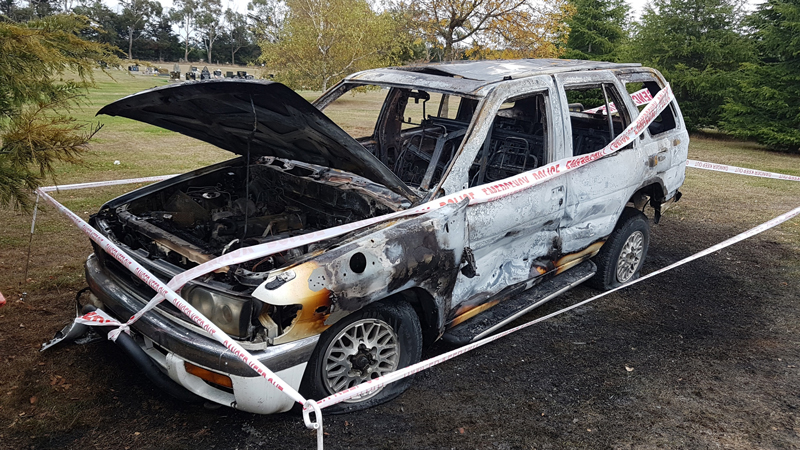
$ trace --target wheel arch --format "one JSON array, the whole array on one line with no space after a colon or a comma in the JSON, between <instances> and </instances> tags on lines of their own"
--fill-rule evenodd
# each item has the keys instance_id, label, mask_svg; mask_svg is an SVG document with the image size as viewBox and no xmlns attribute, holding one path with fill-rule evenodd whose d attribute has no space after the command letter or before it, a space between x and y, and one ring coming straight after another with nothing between
<instances>
[{"instance_id":1,"label":"wheel arch","mask_svg":"<svg viewBox=\"0 0 800 450\"><path fill-rule=\"evenodd\" d=\"M649 199L651 206L655 203L660 204L665 199L668 192L662 180L658 178L654 178L648 180L641 184L639 188L632 194L625 207L632 207L638 210L643 211Z\"/></svg>"},{"instance_id":2,"label":"wheel arch","mask_svg":"<svg viewBox=\"0 0 800 450\"><path fill-rule=\"evenodd\" d=\"M436 301L435 297L425 289L420 287L413 287L393 294L380 301L390 301L393 299L404 301L410 304L414 309L417 314L422 331L423 339L423 345L427 346L439 338L442 327L442 317L444 317L441 303Z\"/></svg>"}]
</instances>

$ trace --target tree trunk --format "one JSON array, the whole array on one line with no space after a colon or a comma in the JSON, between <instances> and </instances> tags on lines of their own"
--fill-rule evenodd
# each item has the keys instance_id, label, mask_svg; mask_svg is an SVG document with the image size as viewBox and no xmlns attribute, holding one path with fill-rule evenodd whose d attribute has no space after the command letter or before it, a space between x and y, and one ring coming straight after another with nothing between
<instances>
[{"instance_id":1,"label":"tree trunk","mask_svg":"<svg viewBox=\"0 0 800 450\"><path fill-rule=\"evenodd\" d=\"M185 41L185 52L184 61L187 62L188 62L188 32Z\"/></svg>"},{"instance_id":2,"label":"tree trunk","mask_svg":"<svg viewBox=\"0 0 800 450\"><path fill-rule=\"evenodd\" d=\"M445 61L450 61L453 59L451 56L452 51L453 47L453 43L451 39L449 37L446 41L443 53L443 57Z\"/></svg>"},{"instance_id":3,"label":"tree trunk","mask_svg":"<svg viewBox=\"0 0 800 450\"><path fill-rule=\"evenodd\" d=\"M132 59L132 47L133 33L133 29L132 27L128 27L129 40L129 44L128 59Z\"/></svg>"}]
</instances>

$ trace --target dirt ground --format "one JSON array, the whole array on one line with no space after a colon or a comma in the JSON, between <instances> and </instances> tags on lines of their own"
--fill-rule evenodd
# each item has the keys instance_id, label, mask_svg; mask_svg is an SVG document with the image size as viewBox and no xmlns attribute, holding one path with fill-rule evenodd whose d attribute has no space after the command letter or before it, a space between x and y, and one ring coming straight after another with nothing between
<instances>
[{"instance_id":1,"label":"dirt ground","mask_svg":"<svg viewBox=\"0 0 800 450\"><path fill-rule=\"evenodd\" d=\"M419 374L410 390L390 403L366 411L324 418L327 449L462 448L530 449L597 448L626 449L673 448L800 449L800 275L796 223L759 236L481 348ZM316 440L297 414L258 416L225 408L211 409L183 404L160 393L111 343L101 342L83 346L71 345L40 354L37 349L71 318L70 303L81 283L80 277L42 286L23 303L10 296L0 314L0 449L180 449L184 448L255 449L313 448ZM644 272L649 272L694 253L797 206L797 194L757 193L760 181L725 178L735 175L697 173L691 172L682 202L653 227L651 245ZM88 254L88 244L75 251L68 240L52 248L34 250L67 267L50 278L75 273L82 263L73 253ZM596 292L582 286L524 318L529 320L591 296ZM724 179L738 194L728 196L723 189L702 189L709 181ZM422 355L428 358L451 348L439 342ZM4 270L17 270L22 256L16 251ZM757 212L758 220L740 219ZM58 220L51 210L48 220Z\"/></svg>"}]
</instances>

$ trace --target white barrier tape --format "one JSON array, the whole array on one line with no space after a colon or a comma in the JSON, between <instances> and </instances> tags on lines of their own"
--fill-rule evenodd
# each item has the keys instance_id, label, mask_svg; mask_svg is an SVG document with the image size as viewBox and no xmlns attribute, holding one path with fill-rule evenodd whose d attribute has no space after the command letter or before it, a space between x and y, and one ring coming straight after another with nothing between
<instances>
[{"instance_id":1,"label":"white barrier tape","mask_svg":"<svg viewBox=\"0 0 800 450\"><path fill-rule=\"evenodd\" d=\"M69 218L77 226L104 250L109 256L115 259L131 272L141 279L150 287L158 292L211 336L265 379L277 389L285 393L298 403L305 404L306 400L293 388L287 384L262 363L187 302L108 239L82 219L57 201L41 189L36 190L41 196ZM90 325L108 325L100 320L106 320L102 315L91 316L88 315L82 316L82 323Z\"/></svg>"},{"instance_id":2,"label":"white barrier tape","mask_svg":"<svg viewBox=\"0 0 800 450\"><path fill-rule=\"evenodd\" d=\"M800 176L796 176L771 172L762 171L721 164L698 161L694 160L687 160L686 165L690 167L714 171L724 172L757 177L764 178L768 178L793 181L800 181Z\"/></svg>"},{"instance_id":3,"label":"white barrier tape","mask_svg":"<svg viewBox=\"0 0 800 450\"><path fill-rule=\"evenodd\" d=\"M321 409L314 400L307 400L303 406L302 413L304 422L307 428L310 429L316 430L317 440L317 446L318 450L323 450L323 441L324 435L322 413ZM314 412L316 421L312 421L310 418L310 412Z\"/></svg>"},{"instance_id":4,"label":"white barrier tape","mask_svg":"<svg viewBox=\"0 0 800 450\"><path fill-rule=\"evenodd\" d=\"M69 190L116 185L138 183L146 183L160 181L177 176L177 174L173 174L171 175L167 175L128 179L83 183L64 185L57 185L44 187L40 188L41 191L46 192Z\"/></svg>"},{"instance_id":5,"label":"white barrier tape","mask_svg":"<svg viewBox=\"0 0 800 450\"><path fill-rule=\"evenodd\" d=\"M109 315L104 311L99 309L94 311L93 311L76 318L74 322L93 326L120 326L121 323Z\"/></svg>"},{"instance_id":6,"label":"white barrier tape","mask_svg":"<svg viewBox=\"0 0 800 450\"><path fill-rule=\"evenodd\" d=\"M608 145L602 149L589 154L563 159L536 169L518 174L512 177L492 183L471 188L427 203L411 209L347 224L303 235L253 246L245 247L219 257L176 275L167 285L172 289L178 291L187 283L196 278L228 266L238 264L341 235L354 230L401 217L420 214L437 209L450 203L456 203L468 197L470 205L492 201L514 194L584 166L593 161L614 153L634 140L661 112L674 99L671 89L668 84L658 93L654 99L624 131ZM157 293L143 309L139 311L125 323L129 326L135 322L144 314L163 300L163 296ZM116 331L113 336L117 336L120 331Z\"/></svg>"},{"instance_id":7,"label":"white barrier tape","mask_svg":"<svg viewBox=\"0 0 800 450\"><path fill-rule=\"evenodd\" d=\"M653 100L652 96L647 88L642 89L630 95L637 107L647 104ZM583 111L585 113L591 113L593 114L601 111L605 114L606 105ZM609 108L612 114L616 113L618 111L616 107L613 102L609 104Z\"/></svg>"},{"instance_id":8,"label":"white barrier tape","mask_svg":"<svg viewBox=\"0 0 800 450\"><path fill-rule=\"evenodd\" d=\"M795 217L800 215L800 206L771 220L748 230L724 241L663 268L650 273L624 285L602 293L568 307L497 334L429 359L342 391L318 401L318 405L322 409L346 400L369 393L391 383L424 370L525 328L587 304L612 293L646 280L717 251L763 232Z\"/></svg>"}]
</instances>

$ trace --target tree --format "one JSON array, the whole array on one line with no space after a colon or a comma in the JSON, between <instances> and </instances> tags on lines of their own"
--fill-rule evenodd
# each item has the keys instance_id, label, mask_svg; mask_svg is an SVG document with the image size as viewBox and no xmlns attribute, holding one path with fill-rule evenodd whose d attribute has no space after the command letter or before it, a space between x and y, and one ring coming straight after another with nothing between
<instances>
[{"instance_id":1,"label":"tree","mask_svg":"<svg viewBox=\"0 0 800 450\"><path fill-rule=\"evenodd\" d=\"M558 46L558 42L564 39L568 31L567 21L575 11L567 0L549 0L545 2L527 2L516 10L492 20L483 31L472 35L472 47L465 52L464 56L474 59L554 58L561 55L565 49Z\"/></svg>"},{"instance_id":2,"label":"tree","mask_svg":"<svg viewBox=\"0 0 800 450\"><path fill-rule=\"evenodd\" d=\"M153 17L159 17L162 13L162 6L158 1L144 0L119 0L119 4L123 7L121 18L127 32L128 46L128 59L133 59L132 53L134 36L137 31L143 29L145 25L151 21Z\"/></svg>"},{"instance_id":3,"label":"tree","mask_svg":"<svg viewBox=\"0 0 800 450\"><path fill-rule=\"evenodd\" d=\"M569 34L566 43L567 50L563 56L570 59L577 59L615 61L618 57L617 51L628 34L625 26L627 21L630 8L624 0L570 0L576 11L567 21L569 28Z\"/></svg>"},{"instance_id":4,"label":"tree","mask_svg":"<svg viewBox=\"0 0 800 450\"><path fill-rule=\"evenodd\" d=\"M169 14L163 14L159 17L156 17L146 25L146 34L149 39L149 46L153 51L153 55L160 61L164 61L166 55L171 56L178 44L177 39L173 32L171 19Z\"/></svg>"},{"instance_id":5,"label":"tree","mask_svg":"<svg viewBox=\"0 0 800 450\"><path fill-rule=\"evenodd\" d=\"M800 3L792 0L767 0L748 18L747 23L754 31L751 37L755 43L760 59L759 64L750 64L745 67L744 75L723 108L723 128L739 138L753 139L772 148L797 152L800 148Z\"/></svg>"},{"instance_id":6,"label":"tree","mask_svg":"<svg viewBox=\"0 0 800 450\"><path fill-rule=\"evenodd\" d=\"M262 54L261 61L271 68L277 71L276 78L296 88L325 89L349 73L386 64L394 46L391 19L387 14L376 14L365 0L286 0L287 14L275 41L261 41Z\"/></svg>"},{"instance_id":7,"label":"tree","mask_svg":"<svg viewBox=\"0 0 800 450\"><path fill-rule=\"evenodd\" d=\"M719 126L721 107L728 92L734 85L741 64L753 60L754 55L751 46L742 34L742 0L654 0L646 8L626 57L635 62L639 62L659 69L671 84L689 129Z\"/></svg>"},{"instance_id":8,"label":"tree","mask_svg":"<svg viewBox=\"0 0 800 450\"><path fill-rule=\"evenodd\" d=\"M250 21L250 32L255 36L257 41L262 42L266 41L275 42L279 31L282 27L283 20L286 13L286 6L282 1L274 0L251 0L246 7L248 11L247 16Z\"/></svg>"},{"instance_id":9,"label":"tree","mask_svg":"<svg viewBox=\"0 0 800 450\"><path fill-rule=\"evenodd\" d=\"M108 65L120 65L111 46L84 40L79 37L91 25L85 17L72 15L56 15L22 24L0 22L0 206L9 206L27 209L31 206L30 191L39 186L47 175L54 176L54 162L78 162L89 140L98 128L80 124L66 114L65 108L74 103L85 90L93 84L93 70L99 62ZM63 81L62 76L75 73L78 81Z\"/></svg>"},{"instance_id":10,"label":"tree","mask_svg":"<svg viewBox=\"0 0 800 450\"><path fill-rule=\"evenodd\" d=\"M75 14L86 16L90 19L92 26L82 30L81 36L86 39L97 42L104 43L114 46L119 46L122 41L122 36L127 35L127 30L122 22L122 18L99 0L95 0L91 3L87 2L77 6L73 9Z\"/></svg>"},{"instance_id":11,"label":"tree","mask_svg":"<svg viewBox=\"0 0 800 450\"><path fill-rule=\"evenodd\" d=\"M502 55L511 57L528 56L554 56L555 46L548 45L563 31L564 20L571 12L571 8L565 0L550 0L538 2L531 0L417 0L413 1L401 1L400 8L411 11L419 23L420 31L432 45L441 46L443 59L448 60L457 59L463 50L472 46L472 56L485 57L487 49L492 54L507 48L512 54ZM541 47L549 48L542 52Z\"/></svg>"},{"instance_id":12,"label":"tree","mask_svg":"<svg viewBox=\"0 0 800 450\"><path fill-rule=\"evenodd\" d=\"M176 24L180 30L184 43L184 60L188 62L189 48L189 43L196 26L197 3L193 0L174 0L173 7L170 12L170 17Z\"/></svg>"},{"instance_id":13,"label":"tree","mask_svg":"<svg viewBox=\"0 0 800 450\"><path fill-rule=\"evenodd\" d=\"M247 19L245 15L232 10L229 7L225 12L227 41L230 45L231 53L231 64L235 64L235 54L243 47L250 43L250 35L247 24Z\"/></svg>"},{"instance_id":14,"label":"tree","mask_svg":"<svg viewBox=\"0 0 800 450\"><path fill-rule=\"evenodd\" d=\"M204 0L199 3L198 12L196 18L197 29L200 34L202 41L207 52L207 59L208 63L212 63L212 54L213 44L219 39L221 34L224 30L222 24L222 8L220 0Z\"/></svg>"}]
</instances>

